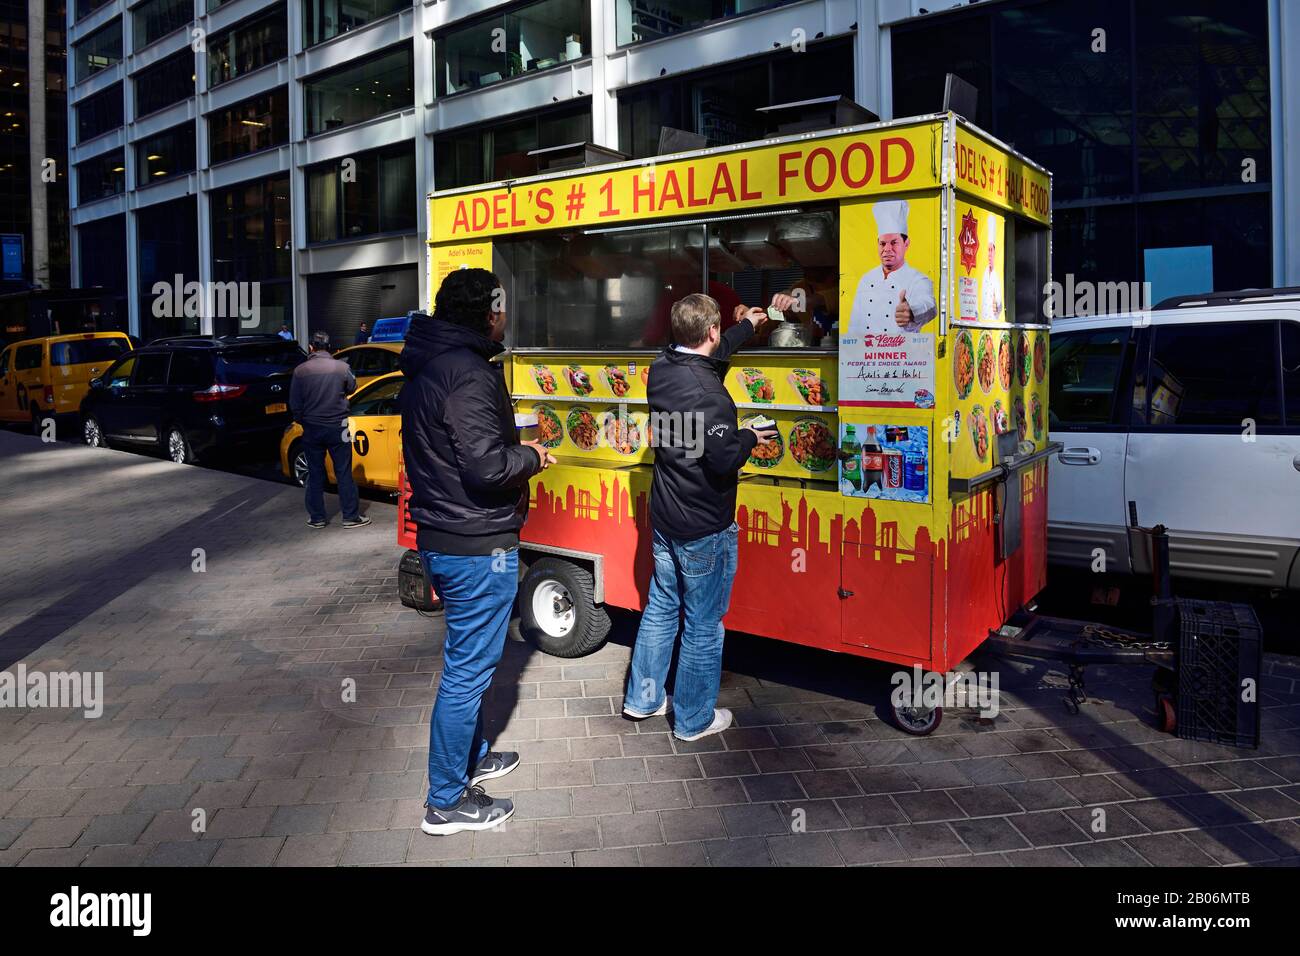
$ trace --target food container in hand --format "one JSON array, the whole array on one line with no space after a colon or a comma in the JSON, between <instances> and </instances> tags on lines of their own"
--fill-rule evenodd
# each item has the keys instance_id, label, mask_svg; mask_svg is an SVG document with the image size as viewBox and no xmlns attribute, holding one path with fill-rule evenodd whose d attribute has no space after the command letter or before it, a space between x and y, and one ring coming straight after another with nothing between
<instances>
[{"instance_id":1,"label":"food container in hand","mask_svg":"<svg viewBox=\"0 0 1300 956\"><path fill-rule=\"evenodd\" d=\"M539 436L539 419L536 413L528 412L526 413L514 413L515 425L520 439L526 441L537 440Z\"/></svg>"}]
</instances>

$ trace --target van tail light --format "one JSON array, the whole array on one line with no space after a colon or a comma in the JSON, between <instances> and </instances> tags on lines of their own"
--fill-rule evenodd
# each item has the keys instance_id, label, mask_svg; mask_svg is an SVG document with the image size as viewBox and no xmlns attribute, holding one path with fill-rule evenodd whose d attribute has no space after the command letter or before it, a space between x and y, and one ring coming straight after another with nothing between
<instances>
[{"instance_id":1,"label":"van tail light","mask_svg":"<svg viewBox=\"0 0 1300 956\"><path fill-rule=\"evenodd\" d=\"M51 385L45 385L43 391L43 398L45 406L53 406L55 399L54 387Z\"/></svg>"},{"instance_id":2,"label":"van tail light","mask_svg":"<svg viewBox=\"0 0 1300 956\"><path fill-rule=\"evenodd\" d=\"M234 385L215 383L207 389L195 392L193 396L195 401L204 402L211 402L238 397L244 394L247 389L247 385Z\"/></svg>"}]
</instances>

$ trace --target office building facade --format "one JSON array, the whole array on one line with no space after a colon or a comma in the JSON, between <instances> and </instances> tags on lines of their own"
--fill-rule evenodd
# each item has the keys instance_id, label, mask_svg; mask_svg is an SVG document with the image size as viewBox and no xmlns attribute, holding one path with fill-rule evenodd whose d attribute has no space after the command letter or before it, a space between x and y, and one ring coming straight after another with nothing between
<instances>
[{"instance_id":1,"label":"office building facade","mask_svg":"<svg viewBox=\"0 0 1300 956\"><path fill-rule=\"evenodd\" d=\"M425 196L430 190L528 174L536 170L535 150L586 141L641 158L675 143L725 144L763 136L758 107L822 96L846 95L885 118L941 108L943 74L952 70L980 87L978 120L1058 173L1056 270L1094 279L1141 279L1146 247L1212 247L1216 285L1300 283L1300 228L1280 211L1300 195L1299 150L1282 150L1300 135L1295 64L1300 61L1300 18L1285 0L1200 0L1194 23L1177 20L1177 3L1106 0L1106 20L1093 25L1067 0L985 0L975 4L886 0L69 0L68 38L74 280L115 291L136 335L292 328L299 339L320 328L349 343L358 322L405 312L427 301ZM254 308L180 310L159 299L177 278L200 289L228 283L256 289ZM1087 48L1100 25L1114 58L1097 64L1072 51L1072 36ZM1137 7L1162 6L1177 30L1154 48L1148 37L1170 26ZM1228 181L1253 158L1254 181ZM1181 83L1161 85L1165 70L1178 72Z\"/></svg>"}]
</instances>

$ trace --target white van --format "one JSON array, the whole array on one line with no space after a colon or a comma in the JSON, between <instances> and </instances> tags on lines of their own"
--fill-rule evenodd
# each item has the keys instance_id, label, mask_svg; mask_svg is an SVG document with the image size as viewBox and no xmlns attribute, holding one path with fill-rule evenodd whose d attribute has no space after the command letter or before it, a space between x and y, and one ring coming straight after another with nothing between
<instances>
[{"instance_id":1,"label":"white van","mask_svg":"<svg viewBox=\"0 0 1300 956\"><path fill-rule=\"evenodd\" d=\"M1135 501L1141 525L1164 524L1169 530L1173 576L1276 589L1300 590L1300 288L1219 293L1169 300L1143 313L1058 319L1052 325L1049 415L1050 437L1065 447L1050 460L1048 547L1049 563L1100 570L1096 557L1104 550L1106 572L1132 572L1126 532L1128 501Z\"/></svg>"}]
</instances>

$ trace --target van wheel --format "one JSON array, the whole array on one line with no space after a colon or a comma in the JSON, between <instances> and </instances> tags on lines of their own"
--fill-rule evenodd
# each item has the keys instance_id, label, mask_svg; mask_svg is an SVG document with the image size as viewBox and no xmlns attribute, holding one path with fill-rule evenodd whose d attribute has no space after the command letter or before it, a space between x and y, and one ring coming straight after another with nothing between
<instances>
[{"instance_id":1,"label":"van wheel","mask_svg":"<svg viewBox=\"0 0 1300 956\"><path fill-rule=\"evenodd\" d=\"M108 444L100 424L95 416L89 415L84 418L82 429L85 445L96 448L106 448Z\"/></svg>"},{"instance_id":2,"label":"van wheel","mask_svg":"<svg viewBox=\"0 0 1300 956\"><path fill-rule=\"evenodd\" d=\"M40 438L42 431L42 416L39 408L31 404L30 409L31 423L30 421L31 434Z\"/></svg>"},{"instance_id":3,"label":"van wheel","mask_svg":"<svg viewBox=\"0 0 1300 956\"><path fill-rule=\"evenodd\" d=\"M291 445L289 452L289 460L292 479L297 486L305 487L308 474L308 466L302 442L298 441Z\"/></svg>"},{"instance_id":4,"label":"van wheel","mask_svg":"<svg viewBox=\"0 0 1300 956\"><path fill-rule=\"evenodd\" d=\"M526 573L519 592L520 633L544 653L563 658L577 658L593 652L604 643L610 628L610 621L604 606L594 602L594 579L587 570L569 561L556 558L543 558L532 564Z\"/></svg>"},{"instance_id":5,"label":"van wheel","mask_svg":"<svg viewBox=\"0 0 1300 956\"><path fill-rule=\"evenodd\" d=\"M167 430L166 445L166 455L172 461L178 464L195 464L196 460L184 431L178 426L172 426Z\"/></svg>"}]
</instances>

